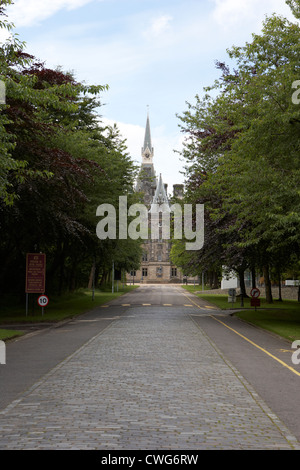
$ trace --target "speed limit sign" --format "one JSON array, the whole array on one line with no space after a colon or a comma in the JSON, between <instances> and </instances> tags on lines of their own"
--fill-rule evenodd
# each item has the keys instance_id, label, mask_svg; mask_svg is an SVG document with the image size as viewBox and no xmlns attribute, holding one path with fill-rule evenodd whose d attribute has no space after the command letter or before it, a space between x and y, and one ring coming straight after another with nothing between
<instances>
[{"instance_id":1,"label":"speed limit sign","mask_svg":"<svg viewBox=\"0 0 300 470\"><path fill-rule=\"evenodd\" d=\"M39 306L44 307L48 305L49 301L48 297L46 295L43 295L39 296L39 297L37 301Z\"/></svg>"}]
</instances>

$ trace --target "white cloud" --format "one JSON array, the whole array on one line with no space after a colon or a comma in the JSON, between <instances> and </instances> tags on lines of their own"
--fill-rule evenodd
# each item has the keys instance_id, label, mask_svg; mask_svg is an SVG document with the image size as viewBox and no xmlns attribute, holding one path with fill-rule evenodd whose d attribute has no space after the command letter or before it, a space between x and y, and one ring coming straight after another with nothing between
<instances>
[{"instance_id":1,"label":"white cloud","mask_svg":"<svg viewBox=\"0 0 300 470\"><path fill-rule=\"evenodd\" d=\"M145 128L138 125L130 124L126 123L116 122L110 119L102 118L101 121L106 125L112 126L116 123L117 126L120 131L122 138L127 140L126 144L128 148L129 153L133 160L140 163L141 161L141 149L143 144L144 138Z\"/></svg>"},{"instance_id":2,"label":"white cloud","mask_svg":"<svg viewBox=\"0 0 300 470\"><path fill-rule=\"evenodd\" d=\"M173 188L173 184L182 184L184 180L183 175L179 173L183 170L183 163L178 155L174 150L181 150L183 138L181 134L176 133L170 136L163 125L156 127L151 127L152 144L154 148L154 156L153 161L155 170L157 177L161 172L164 183L168 184L168 192L172 194ZM120 132L122 137L127 140L126 144L130 155L135 164L140 165L142 161L141 150L144 141L145 127L126 123L118 122L103 117L101 120L105 125L113 126L115 122Z\"/></svg>"},{"instance_id":3,"label":"white cloud","mask_svg":"<svg viewBox=\"0 0 300 470\"><path fill-rule=\"evenodd\" d=\"M1 43L5 43L7 40L11 38L11 33L5 29L0 29L0 46L1 44Z\"/></svg>"},{"instance_id":4,"label":"white cloud","mask_svg":"<svg viewBox=\"0 0 300 470\"><path fill-rule=\"evenodd\" d=\"M19 0L15 0L14 4L6 9L8 14L9 14L10 20L14 23L16 27L26 26L28 27L40 22L53 15L61 9L73 10L83 6L93 1L93 0Z\"/></svg>"},{"instance_id":5,"label":"white cloud","mask_svg":"<svg viewBox=\"0 0 300 470\"><path fill-rule=\"evenodd\" d=\"M213 18L224 30L228 30L234 27L245 27L245 24L252 24L260 27L265 11L270 15L273 13L281 14L289 18L293 17L290 9L283 0L242 0L244 1L236 0L211 0L215 5L213 13Z\"/></svg>"},{"instance_id":6,"label":"white cloud","mask_svg":"<svg viewBox=\"0 0 300 470\"><path fill-rule=\"evenodd\" d=\"M157 37L164 33L168 32L170 29L170 22L174 19L170 16L166 15L163 15L153 20L150 29L147 31L149 32L151 36Z\"/></svg>"}]
</instances>

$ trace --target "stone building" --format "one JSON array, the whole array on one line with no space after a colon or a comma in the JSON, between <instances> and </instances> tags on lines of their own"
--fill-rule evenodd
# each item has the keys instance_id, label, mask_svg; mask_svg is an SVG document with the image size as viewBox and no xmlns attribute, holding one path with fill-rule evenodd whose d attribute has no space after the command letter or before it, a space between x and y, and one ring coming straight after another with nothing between
<instances>
[{"instance_id":1,"label":"stone building","mask_svg":"<svg viewBox=\"0 0 300 470\"><path fill-rule=\"evenodd\" d=\"M162 175L157 176L155 172L153 160L154 156L154 149L152 146L149 114L147 117L144 142L142 149L142 163L135 191L143 193L144 204L147 206L149 217L149 230L152 218L152 227L155 226L157 230L157 236L153 240L150 235L147 241L145 240L143 246L143 256L141 261L141 265L139 270L127 274L127 281L141 283L182 283L185 277L178 267L172 264L170 258L170 239L162 239L162 225L161 220L162 214L155 210L159 204L170 208L170 203L167 191L168 191L167 185L163 183ZM183 184L175 184L173 187L173 196L177 198L183 197Z\"/></svg>"}]
</instances>

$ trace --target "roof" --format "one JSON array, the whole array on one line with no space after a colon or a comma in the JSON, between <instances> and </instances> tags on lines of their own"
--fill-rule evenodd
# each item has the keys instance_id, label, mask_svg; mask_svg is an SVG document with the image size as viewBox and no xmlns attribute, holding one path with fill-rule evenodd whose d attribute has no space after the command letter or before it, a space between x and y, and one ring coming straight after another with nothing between
<instances>
[{"instance_id":1,"label":"roof","mask_svg":"<svg viewBox=\"0 0 300 470\"><path fill-rule=\"evenodd\" d=\"M151 151L149 152L152 152L152 146L151 137L150 124L149 115L148 113L147 117L145 133L143 150L144 152L147 148Z\"/></svg>"},{"instance_id":2,"label":"roof","mask_svg":"<svg viewBox=\"0 0 300 470\"><path fill-rule=\"evenodd\" d=\"M159 179L153 199L150 210L150 212L157 212L158 207L155 205L163 206L163 210L169 210L169 203L168 199L163 182L161 174L160 173Z\"/></svg>"}]
</instances>

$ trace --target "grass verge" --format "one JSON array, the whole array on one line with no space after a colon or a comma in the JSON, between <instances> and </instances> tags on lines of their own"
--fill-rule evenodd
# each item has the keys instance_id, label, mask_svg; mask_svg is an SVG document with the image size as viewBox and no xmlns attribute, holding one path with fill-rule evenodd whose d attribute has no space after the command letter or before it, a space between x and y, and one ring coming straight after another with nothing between
<instances>
[{"instance_id":1,"label":"grass verge","mask_svg":"<svg viewBox=\"0 0 300 470\"><path fill-rule=\"evenodd\" d=\"M296 339L300 339L300 304L295 300L284 300L281 302L274 300L274 304L268 304L265 298L261 298L261 307L257 308L251 307L249 298L244 299L244 306L245 310L240 310L240 299L238 298L234 305L236 312L234 315L243 320L280 336L292 342ZM199 290L199 286L183 286L187 291L195 294L202 299L224 310L232 309L232 303L228 303L228 296L224 295L202 294Z\"/></svg>"},{"instance_id":2,"label":"grass verge","mask_svg":"<svg viewBox=\"0 0 300 470\"><path fill-rule=\"evenodd\" d=\"M293 341L300 338L300 306L298 306L297 310L287 309L255 310L257 311L244 311L238 312L234 315L245 321L278 335L292 342Z\"/></svg>"},{"instance_id":3,"label":"grass verge","mask_svg":"<svg viewBox=\"0 0 300 470\"><path fill-rule=\"evenodd\" d=\"M92 297L92 291L87 289L81 289L73 293L57 297L50 297L48 306L44 308L44 313L42 316L42 310L37 303L38 294L29 296L29 302L28 315L26 315L25 300L23 305L17 304L11 299L7 299L0 305L0 323L2 327L6 325L47 322L54 323L77 316L115 299L138 287L136 286L121 286L118 290L114 292L95 290L94 299ZM0 331L0 339L4 340L23 333L21 331L11 330L3 328Z\"/></svg>"},{"instance_id":4,"label":"grass verge","mask_svg":"<svg viewBox=\"0 0 300 470\"><path fill-rule=\"evenodd\" d=\"M25 333L22 331L14 330L0 329L0 340L4 341L10 339L14 338L15 337L23 335Z\"/></svg>"}]
</instances>

